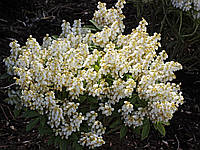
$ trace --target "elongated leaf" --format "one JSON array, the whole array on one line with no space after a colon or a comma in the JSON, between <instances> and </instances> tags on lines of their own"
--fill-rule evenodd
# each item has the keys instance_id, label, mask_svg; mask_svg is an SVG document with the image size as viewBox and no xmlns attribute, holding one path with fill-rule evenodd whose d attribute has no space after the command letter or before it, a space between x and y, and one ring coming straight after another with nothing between
<instances>
[{"instance_id":1,"label":"elongated leaf","mask_svg":"<svg viewBox=\"0 0 200 150\"><path fill-rule=\"evenodd\" d=\"M40 119L41 118L34 118L36 119L32 119L28 125L26 127L26 131L28 132L32 130L38 123Z\"/></svg>"},{"instance_id":2,"label":"elongated leaf","mask_svg":"<svg viewBox=\"0 0 200 150\"><path fill-rule=\"evenodd\" d=\"M99 66L95 65L94 68L96 71L99 71Z\"/></svg>"},{"instance_id":3,"label":"elongated leaf","mask_svg":"<svg viewBox=\"0 0 200 150\"><path fill-rule=\"evenodd\" d=\"M54 35L51 37L55 40L56 40L60 37L58 35Z\"/></svg>"},{"instance_id":4,"label":"elongated leaf","mask_svg":"<svg viewBox=\"0 0 200 150\"><path fill-rule=\"evenodd\" d=\"M73 134L69 137L68 141L69 143L73 143L74 141L78 141L78 135L77 137L78 133L71 133Z\"/></svg>"},{"instance_id":5,"label":"elongated leaf","mask_svg":"<svg viewBox=\"0 0 200 150\"><path fill-rule=\"evenodd\" d=\"M170 124L170 122L160 122L164 125L165 125L169 126Z\"/></svg>"},{"instance_id":6,"label":"elongated leaf","mask_svg":"<svg viewBox=\"0 0 200 150\"><path fill-rule=\"evenodd\" d=\"M21 111L22 110L18 109L15 108L13 112L15 117L18 117L20 115Z\"/></svg>"},{"instance_id":7,"label":"elongated leaf","mask_svg":"<svg viewBox=\"0 0 200 150\"><path fill-rule=\"evenodd\" d=\"M133 76L129 74L127 74L125 75L127 79L133 79Z\"/></svg>"},{"instance_id":8,"label":"elongated leaf","mask_svg":"<svg viewBox=\"0 0 200 150\"><path fill-rule=\"evenodd\" d=\"M54 140L54 144L55 146L59 146L62 140L60 136L56 136Z\"/></svg>"},{"instance_id":9,"label":"elongated leaf","mask_svg":"<svg viewBox=\"0 0 200 150\"><path fill-rule=\"evenodd\" d=\"M87 99L89 103L94 103L92 104L97 103L98 103L98 102L97 98L91 96L90 95Z\"/></svg>"},{"instance_id":10,"label":"elongated leaf","mask_svg":"<svg viewBox=\"0 0 200 150\"><path fill-rule=\"evenodd\" d=\"M137 134L137 135L141 135L141 126L138 127L134 128L133 127L133 132Z\"/></svg>"},{"instance_id":11,"label":"elongated leaf","mask_svg":"<svg viewBox=\"0 0 200 150\"><path fill-rule=\"evenodd\" d=\"M86 29L93 31L97 32L95 31L97 31L96 27L95 27L92 25L86 25L82 28L84 29L88 30Z\"/></svg>"},{"instance_id":12,"label":"elongated leaf","mask_svg":"<svg viewBox=\"0 0 200 150\"><path fill-rule=\"evenodd\" d=\"M102 30L103 28L103 27L98 25L95 21L91 20L89 20L98 30Z\"/></svg>"},{"instance_id":13,"label":"elongated leaf","mask_svg":"<svg viewBox=\"0 0 200 150\"><path fill-rule=\"evenodd\" d=\"M44 127L46 123L46 119L44 115L43 117L40 118L40 121L41 127Z\"/></svg>"},{"instance_id":14,"label":"elongated leaf","mask_svg":"<svg viewBox=\"0 0 200 150\"><path fill-rule=\"evenodd\" d=\"M116 120L108 127L113 128L114 128L118 126L119 124L120 126L121 121L119 117L117 120Z\"/></svg>"},{"instance_id":15,"label":"elongated leaf","mask_svg":"<svg viewBox=\"0 0 200 150\"><path fill-rule=\"evenodd\" d=\"M124 124L120 130L120 139L124 138L126 136L128 129Z\"/></svg>"},{"instance_id":16,"label":"elongated leaf","mask_svg":"<svg viewBox=\"0 0 200 150\"><path fill-rule=\"evenodd\" d=\"M67 150L68 143L67 142L67 141L63 139L62 141L61 139L59 146L60 146L60 150Z\"/></svg>"},{"instance_id":17,"label":"elongated leaf","mask_svg":"<svg viewBox=\"0 0 200 150\"><path fill-rule=\"evenodd\" d=\"M5 73L0 76L0 80L3 80L9 77L9 74Z\"/></svg>"},{"instance_id":18,"label":"elongated leaf","mask_svg":"<svg viewBox=\"0 0 200 150\"><path fill-rule=\"evenodd\" d=\"M157 130L158 130L157 125L158 124L153 124L154 128Z\"/></svg>"},{"instance_id":19,"label":"elongated leaf","mask_svg":"<svg viewBox=\"0 0 200 150\"><path fill-rule=\"evenodd\" d=\"M150 124L148 119L147 118L144 122L143 128L142 131L141 140L143 140L148 137L150 129Z\"/></svg>"},{"instance_id":20,"label":"elongated leaf","mask_svg":"<svg viewBox=\"0 0 200 150\"><path fill-rule=\"evenodd\" d=\"M80 102L83 103L87 98L87 96L83 95L82 95L78 98L80 98Z\"/></svg>"},{"instance_id":21,"label":"elongated leaf","mask_svg":"<svg viewBox=\"0 0 200 150\"><path fill-rule=\"evenodd\" d=\"M53 133L52 129L50 127L46 126L42 127L41 123L38 128L39 133L41 136L48 135L52 135Z\"/></svg>"},{"instance_id":22,"label":"elongated leaf","mask_svg":"<svg viewBox=\"0 0 200 150\"><path fill-rule=\"evenodd\" d=\"M89 128L88 125L89 124L83 123L80 128L80 130L85 132L89 132Z\"/></svg>"},{"instance_id":23,"label":"elongated leaf","mask_svg":"<svg viewBox=\"0 0 200 150\"><path fill-rule=\"evenodd\" d=\"M48 146L53 144L55 139L54 135L53 137L52 135L48 140L48 144L47 142Z\"/></svg>"},{"instance_id":24,"label":"elongated leaf","mask_svg":"<svg viewBox=\"0 0 200 150\"><path fill-rule=\"evenodd\" d=\"M23 115L23 117L28 118L36 117L40 115L38 112L30 110L27 110Z\"/></svg>"},{"instance_id":25,"label":"elongated leaf","mask_svg":"<svg viewBox=\"0 0 200 150\"><path fill-rule=\"evenodd\" d=\"M159 122L157 125L157 128L160 133L161 133L164 137L166 133L165 128L162 124L162 123Z\"/></svg>"},{"instance_id":26,"label":"elongated leaf","mask_svg":"<svg viewBox=\"0 0 200 150\"><path fill-rule=\"evenodd\" d=\"M76 142L73 142L73 146L72 146L74 150L82 150L82 149L81 145Z\"/></svg>"},{"instance_id":27,"label":"elongated leaf","mask_svg":"<svg viewBox=\"0 0 200 150\"><path fill-rule=\"evenodd\" d=\"M129 100L131 103L135 105L137 101L137 98L134 96L132 96Z\"/></svg>"}]
</instances>

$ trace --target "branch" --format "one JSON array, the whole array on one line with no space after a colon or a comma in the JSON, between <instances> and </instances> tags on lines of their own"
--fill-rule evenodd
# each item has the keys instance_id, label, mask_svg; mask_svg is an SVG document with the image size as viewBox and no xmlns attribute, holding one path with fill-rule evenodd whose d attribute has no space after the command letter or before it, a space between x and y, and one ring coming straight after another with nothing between
<instances>
[{"instance_id":1,"label":"branch","mask_svg":"<svg viewBox=\"0 0 200 150\"><path fill-rule=\"evenodd\" d=\"M12 84L5 87L0 87L0 89L7 89L15 85L16 85L16 83L12 83Z\"/></svg>"}]
</instances>

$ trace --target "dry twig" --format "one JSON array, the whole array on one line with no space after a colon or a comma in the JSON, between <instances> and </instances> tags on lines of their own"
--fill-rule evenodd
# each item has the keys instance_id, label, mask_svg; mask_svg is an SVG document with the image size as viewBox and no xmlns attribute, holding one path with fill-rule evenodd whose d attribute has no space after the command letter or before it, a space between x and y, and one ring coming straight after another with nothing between
<instances>
[{"instance_id":1,"label":"dry twig","mask_svg":"<svg viewBox=\"0 0 200 150\"><path fill-rule=\"evenodd\" d=\"M9 120L1 104L0 105L0 106L4 115L7 121L8 120Z\"/></svg>"},{"instance_id":2,"label":"dry twig","mask_svg":"<svg viewBox=\"0 0 200 150\"><path fill-rule=\"evenodd\" d=\"M15 85L16 85L16 83L12 83L12 84L5 87L0 87L0 89L7 89Z\"/></svg>"},{"instance_id":3,"label":"dry twig","mask_svg":"<svg viewBox=\"0 0 200 150\"><path fill-rule=\"evenodd\" d=\"M178 145L177 150L181 149L180 148L180 143L176 135L175 136L175 137L177 141Z\"/></svg>"}]
</instances>

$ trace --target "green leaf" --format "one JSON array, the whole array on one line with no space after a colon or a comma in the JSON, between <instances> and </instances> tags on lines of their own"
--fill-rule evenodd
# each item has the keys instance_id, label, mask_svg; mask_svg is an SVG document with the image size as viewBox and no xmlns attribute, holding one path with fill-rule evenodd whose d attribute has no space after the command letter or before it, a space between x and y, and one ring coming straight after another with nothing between
<instances>
[{"instance_id":1,"label":"green leaf","mask_svg":"<svg viewBox=\"0 0 200 150\"><path fill-rule=\"evenodd\" d=\"M55 40L57 40L59 36L58 35L54 35L51 37Z\"/></svg>"},{"instance_id":2,"label":"green leaf","mask_svg":"<svg viewBox=\"0 0 200 150\"><path fill-rule=\"evenodd\" d=\"M90 95L87 99L89 103L98 103L98 102L97 98L91 96Z\"/></svg>"},{"instance_id":3,"label":"green leaf","mask_svg":"<svg viewBox=\"0 0 200 150\"><path fill-rule=\"evenodd\" d=\"M112 128L114 128L121 124L121 119L119 118L113 122L109 127Z\"/></svg>"},{"instance_id":4,"label":"green leaf","mask_svg":"<svg viewBox=\"0 0 200 150\"><path fill-rule=\"evenodd\" d=\"M6 103L9 103L7 102L12 101L12 98L8 97L9 98L5 98L3 101Z\"/></svg>"},{"instance_id":5,"label":"green leaf","mask_svg":"<svg viewBox=\"0 0 200 150\"><path fill-rule=\"evenodd\" d=\"M38 123L40 119L41 118L34 118L36 119L32 119L28 125L26 127L26 131L28 132L32 130Z\"/></svg>"},{"instance_id":6,"label":"green leaf","mask_svg":"<svg viewBox=\"0 0 200 150\"><path fill-rule=\"evenodd\" d=\"M0 76L0 80L3 80L9 77L9 74L5 73Z\"/></svg>"},{"instance_id":7,"label":"green leaf","mask_svg":"<svg viewBox=\"0 0 200 150\"><path fill-rule=\"evenodd\" d=\"M127 74L125 75L127 79L133 79L133 76L129 74Z\"/></svg>"},{"instance_id":8,"label":"green leaf","mask_svg":"<svg viewBox=\"0 0 200 150\"><path fill-rule=\"evenodd\" d=\"M95 65L94 68L96 71L99 71L99 66Z\"/></svg>"},{"instance_id":9,"label":"green leaf","mask_svg":"<svg viewBox=\"0 0 200 150\"><path fill-rule=\"evenodd\" d=\"M84 113L84 114L88 112L88 107L83 107L81 108L82 107L79 108L80 112Z\"/></svg>"},{"instance_id":10,"label":"green leaf","mask_svg":"<svg viewBox=\"0 0 200 150\"><path fill-rule=\"evenodd\" d=\"M89 20L98 30L102 30L103 28L103 27L98 25L95 21L91 20Z\"/></svg>"},{"instance_id":11,"label":"green leaf","mask_svg":"<svg viewBox=\"0 0 200 150\"><path fill-rule=\"evenodd\" d=\"M38 112L31 110L27 110L23 115L23 117L28 118L36 117L40 115Z\"/></svg>"},{"instance_id":12,"label":"green leaf","mask_svg":"<svg viewBox=\"0 0 200 150\"><path fill-rule=\"evenodd\" d=\"M125 125L123 125L120 130L120 139L124 138L126 136L128 129Z\"/></svg>"},{"instance_id":13,"label":"green leaf","mask_svg":"<svg viewBox=\"0 0 200 150\"><path fill-rule=\"evenodd\" d=\"M53 135L53 132L51 128L47 126L45 128L45 133L49 135Z\"/></svg>"},{"instance_id":14,"label":"green leaf","mask_svg":"<svg viewBox=\"0 0 200 150\"><path fill-rule=\"evenodd\" d=\"M135 96L131 96L133 97L129 98L129 101L133 104L135 105L137 101L137 98Z\"/></svg>"},{"instance_id":15,"label":"green leaf","mask_svg":"<svg viewBox=\"0 0 200 150\"><path fill-rule=\"evenodd\" d=\"M110 86L112 86L114 79L113 80L112 76L108 75L105 80L109 85Z\"/></svg>"},{"instance_id":16,"label":"green leaf","mask_svg":"<svg viewBox=\"0 0 200 150\"><path fill-rule=\"evenodd\" d=\"M165 128L162 124L163 123L158 122L157 124L157 128L160 133L161 133L164 137L166 133Z\"/></svg>"},{"instance_id":17,"label":"green leaf","mask_svg":"<svg viewBox=\"0 0 200 150\"><path fill-rule=\"evenodd\" d=\"M66 140L62 139L60 142L59 147L60 145L60 150L67 150L67 146L68 144Z\"/></svg>"},{"instance_id":18,"label":"green leaf","mask_svg":"<svg viewBox=\"0 0 200 150\"><path fill-rule=\"evenodd\" d=\"M157 125L158 124L153 124L154 128L157 130L158 130Z\"/></svg>"},{"instance_id":19,"label":"green leaf","mask_svg":"<svg viewBox=\"0 0 200 150\"><path fill-rule=\"evenodd\" d=\"M52 135L48 140L48 144L47 142L48 146L53 144L55 139L54 135L53 137Z\"/></svg>"},{"instance_id":20,"label":"green leaf","mask_svg":"<svg viewBox=\"0 0 200 150\"><path fill-rule=\"evenodd\" d=\"M75 141L78 140L78 135L77 137L76 133L72 133L71 138L71 139Z\"/></svg>"},{"instance_id":21,"label":"green leaf","mask_svg":"<svg viewBox=\"0 0 200 150\"><path fill-rule=\"evenodd\" d=\"M137 134L138 135L142 134L141 133L141 126L135 128L133 128L133 132Z\"/></svg>"},{"instance_id":22,"label":"green leaf","mask_svg":"<svg viewBox=\"0 0 200 150\"><path fill-rule=\"evenodd\" d=\"M89 130L88 124L84 122L84 123L81 124L80 129L81 131L85 132L89 132L90 128Z\"/></svg>"},{"instance_id":23,"label":"green leaf","mask_svg":"<svg viewBox=\"0 0 200 150\"><path fill-rule=\"evenodd\" d=\"M47 126L43 127L42 127L40 123L40 126L38 128L39 133L41 136L48 135L52 135L53 133L51 128Z\"/></svg>"},{"instance_id":24,"label":"green leaf","mask_svg":"<svg viewBox=\"0 0 200 150\"><path fill-rule=\"evenodd\" d=\"M148 119L145 119L142 131L141 140L143 140L148 137L150 129L150 124Z\"/></svg>"},{"instance_id":25,"label":"green leaf","mask_svg":"<svg viewBox=\"0 0 200 150\"><path fill-rule=\"evenodd\" d=\"M41 127L44 127L46 123L46 119L45 116L42 116L40 119L40 123Z\"/></svg>"},{"instance_id":26,"label":"green leaf","mask_svg":"<svg viewBox=\"0 0 200 150\"><path fill-rule=\"evenodd\" d=\"M70 135L69 138L67 141L69 143L73 143L74 141L78 141L78 137L77 134L79 133L75 132L77 133L72 133L71 137Z\"/></svg>"},{"instance_id":27,"label":"green leaf","mask_svg":"<svg viewBox=\"0 0 200 150\"><path fill-rule=\"evenodd\" d=\"M18 109L15 108L13 112L15 117L18 117L20 115L21 111L22 110Z\"/></svg>"},{"instance_id":28,"label":"green leaf","mask_svg":"<svg viewBox=\"0 0 200 150\"><path fill-rule=\"evenodd\" d=\"M82 29L88 29L92 31L97 31L96 27L95 27L92 25L86 25L82 27L84 28Z\"/></svg>"},{"instance_id":29,"label":"green leaf","mask_svg":"<svg viewBox=\"0 0 200 150\"><path fill-rule=\"evenodd\" d=\"M83 95L82 95L78 98L80 98L80 103L83 103L87 98L87 96Z\"/></svg>"},{"instance_id":30,"label":"green leaf","mask_svg":"<svg viewBox=\"0 0 200 150\"><path fill-rule=\"evenodd\" d=\"M61 139L62 140L60 136L56 136L54 141L54 145L57 146L61 143Z\"/></svg>"},{"instance_id":31,"label":"green leaf","mask_svg":"<svg viewBox=\"0 0 200 150\"><path fill-rule=\"evenodd\" d=\"M160 122L164 125L165 125L169 126L170 124L170 122Z\"/></svg>"},{"instance_id":32,"label":"green leaf","mask_svg":"<svg viewBox=\"0 0 200 150\"><path fill-rule=\"evenodd\" d=\"M81 145L76 142L75 143L74 141L72 146L74 150L82 150L82 149Z\"/></svg>"},{"instance_id":33,"label":"green leaf","mask_svg":"<svg viewBox=\"0 0 200 150\"><path fill-rule=\"evenodd\" d=\"M91 104L90 109L91 110L97 110L98 109L98 105L94 103L95 104Z\"/></svg>"}]
</instances>

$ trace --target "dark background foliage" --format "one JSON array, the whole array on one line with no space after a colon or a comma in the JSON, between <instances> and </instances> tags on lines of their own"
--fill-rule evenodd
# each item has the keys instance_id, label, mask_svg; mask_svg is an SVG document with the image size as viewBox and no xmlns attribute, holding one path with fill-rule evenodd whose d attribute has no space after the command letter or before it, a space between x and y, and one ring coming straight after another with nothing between
<instances>
[{"instance_id":1,"label":"dark background foliage","mask_svg":"<svg viewBox=\"0 0 200 150\"><path fill-rule=\"evenodd\" d=\"M198 22L192 19L191 15L176 9L172 8L169 0L155 0L151 3L144 4L136 0L129 0L124 9L124 13L126 17L124 21L126 28L125 33L130 33L132 29L137 26L143 16L149 24L148 31L151 35L155 32L161 33L162 41L161 39L162 49L166 50L169 56L169 60L174 60L183 64L183 70L176 73L177 76L176 83L182 82L182 90L185 100L185 102L175 114L172 120L170 121L171 125L165 128L167 133L164 138L157 132L152 130L148 138L143 141L135 134L128 132L127 136L122 140L120 140L119 132L105 137L107 143L101 149L121 149L125 150L132 149L177 149L196 150L200 148L200 98L200 27L198 27ZM10 51L9 44L12 40L18 40L21 45L25 44L27 38L32 34L41 43L43 38L48 32L51 36L60 34L61 30L61 26L63 18L73 24L73 20L81 18L84 24L88 24L97 5L98 0L42 0L1 0L0 3L0 85L0 133L0 149L55 149L55 147L46 145L48 137L40 137L36 129L29 132L25 132L26 125L29 120L19 117L15 118L13 110L13 106L6 104L3 100L7 97L5 87L11 84L11 80L4 77L6 70L3 61L4 58L9 56ZM103 0L109 8L114 5L115 0Z\"/></svg>"}]
</instances>

